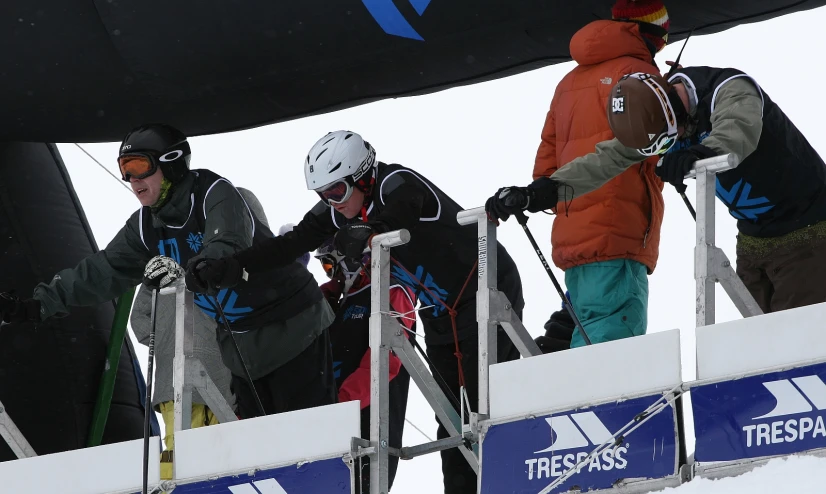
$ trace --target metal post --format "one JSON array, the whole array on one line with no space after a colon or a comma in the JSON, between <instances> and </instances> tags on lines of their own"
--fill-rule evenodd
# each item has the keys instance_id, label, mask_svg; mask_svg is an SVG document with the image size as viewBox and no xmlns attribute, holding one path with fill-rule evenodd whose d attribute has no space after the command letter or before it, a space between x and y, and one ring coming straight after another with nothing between
<instances>
[{"instance_id":1,"label":"metal post","mask_svg":"<svg viewBox=\"0 0 826 494\"><path fill-rule=\"evenodd\" d=\"M696 177L697 194L695 264L696 296L696 326L703 326L715 324L715 283L720 282L728 295L743 316L747 317L763 314L758 305L734 271L725 253L715 245L715 208L716 174L732 169L739 165L740 159L734 153L697 161L694 168L686 178Z\"/></svg>"},{"instance_id":2,"label":"metal post","mask_svg":"<svg viewBox=\"0 0 826 494\"><path fill-rule=\"evenodd\" d=\"M390 248L407 243L411 237L407 230L399 230L375 236L371 242L371 308L370 325L371 371L370 434L370 442L375 451L370 464L370 484L371 494L387 494L389 490L388 456L389 438L389 359L390 347L382 338L383 327L390 327L397 323L389 313Z\"/></svg>"},{"instance_id":3,"label":"metal post","mask_svg":"<svg viewBox=\"0 0 826 494\"><path fill-rule=\"evenodd\" d=\"M457 213L457 220L460 225L476 224L478 229L478 272L477 315L479 339L478 359L479 385L478 415L470 420L486 420L489 414L489 367L497 362L497 326L501 324L512 341L524 357L541 355L541 352L533 339L513 312L512 307L506 296L497 289L497 244L496 225L489 220L483 207L473 208ZM480 432L474 429L473 433Z\"/></svg>"},{"instance_id":4,"label":"metal post","mask_svg":"<svg viewBox=\"0 0 826 494\"><path fill-rule=\"evenodd\" d=\"M27 458L37 456L34 450L14 423L1 402L0 403L0 435L9 446L18 459Z\"/></svg>"},{"instance_id":5,"label":"metal post","mask_svg":"<svg viewBox=\"0 0 826 494\"><path fill-rule=\"evenodd\" d=\"M478 280L477 303L478 341L478 420L486 420L489 416L489 366L497 363L497 320L491 320L491 293L497 291L497 273L498 263L496 225L489 221L486 216L477 218L478 240Z\"/></svg>"},{"instance_id":6,"label":"metal post","mask_svg":"<svg viewBox=\"0 0 826 494\"><path fill-rule=\"evenodd\" d=\"M710 274L712 270L709 261L709 251L715 247L715 205L716 175L708 171L702 171L704 167L698 161L696 179L697 198L696 207L697 216L696 227L695 265L696 294L697 298L696 323L697 327L715 323L715 281Z\"/></svg>"},{"instance_id":7,"label":"metal post","mask_svg":"<svg viewBox=\"0 0 826 494\"><path fill-rule=\"evenodd\" d=\"M187 373L187 360L194 356L194 294L187 290L183 279L179 279L171 285L175 298L175 355L173 359L174 416L174 432L189 429L191 424L192 394L192 386L185 377ZM163 289L163 293L169 289Z\"/></svg>"}]
</instances>

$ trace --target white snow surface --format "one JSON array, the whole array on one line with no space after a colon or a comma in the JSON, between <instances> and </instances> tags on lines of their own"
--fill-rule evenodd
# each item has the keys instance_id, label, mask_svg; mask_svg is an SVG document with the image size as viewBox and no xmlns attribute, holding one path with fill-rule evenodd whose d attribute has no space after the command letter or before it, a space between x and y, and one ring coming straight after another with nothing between
<instances>
[{"instance_id":1,"label":"white snow surface","mask_svg":"<svg viewBox=\"0 0 826 494\"><path fill-rule=\"evenodd\" d=\"M793 457L773 459L765 465L739 476L713 480L702 478L696 478L692 481L675 488L669 488L658 492L665 494L776 494L799 493L819 493L826 492L826 458L810 456L791 456Z\"/></svg>"}]
</instances>

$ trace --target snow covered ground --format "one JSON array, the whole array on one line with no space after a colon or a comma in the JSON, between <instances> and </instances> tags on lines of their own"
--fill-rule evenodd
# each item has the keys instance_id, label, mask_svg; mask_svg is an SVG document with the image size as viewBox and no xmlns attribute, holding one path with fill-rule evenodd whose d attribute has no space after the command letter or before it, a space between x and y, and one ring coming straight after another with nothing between
<instances>
[{"instance_id":1,"label":"snow covered ground","mask_svg":"<svg viewBox=\"0 0 826 494\"><path fill-rule=\"evenodd\" d=\"M826 492L826 458L822 458L810 456L797 456L784 459L774 459L765 465L740 476L714 480L696 478L690 482L675 488L669 488L658 492L665 494L777 494L800 493L819 493Z\"/></svg>"}]
</instances>

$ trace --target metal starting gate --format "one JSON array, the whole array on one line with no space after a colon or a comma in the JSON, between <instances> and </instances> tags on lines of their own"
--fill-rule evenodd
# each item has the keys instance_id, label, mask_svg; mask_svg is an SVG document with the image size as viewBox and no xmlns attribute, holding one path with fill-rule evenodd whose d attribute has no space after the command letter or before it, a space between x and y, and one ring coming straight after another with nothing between
<instances>
[{"instance_id":1,"label":"metal starting gate","mask_svg":"<svg viewBox=\"0 0 826 494\"><path fill-rule=\"evenodd\" d=\"M715 174L738 166L737 156L730 155L699 161L690 176L697 179L697 243L695 248L697 380L683 382L679 329L543 355L497 286L496 229L480 207L459 213L457 222L478 229L478 289L477 296L479 397L478 412L472 413L464 393L462 411L455 411L389 309L390 249L410 241L406 229L379 235L372 239L370 343L371 351L371 439L360 439L359 404L352 402L238 421L193 352L193 297L181 281L161 293L176 296L176 351L174 360L175 452L173 480L159 479L159 439L152 437L150 481L156 492L258 494L351 493L355 488L354 464L364 457L370 458L370 494L387 494L389 455L405 459L458 447L479 478L479 494L585 492L639 493L678 485L697 476L714 478L740 474L775 457L802 453L826 455L826 333L820 328L826 316L826 303L763 315L714 239ZM21 460L0 464L4 487L11 492L60 492L69 494L132 493L140 492L142 440L38 457L0 405L0 433ZM397 449L388 446L388 361L391 350L402 362L451 437ZM188 430L192 389L197 389L222 423L217 426ZM715 283L719 282L745 319L715 325ZM496 327L502 326L524 358L515 361L496 363ZM690 393L696 445L693 457L686 457L682 396Z\"/></svg>"}]
</instances>

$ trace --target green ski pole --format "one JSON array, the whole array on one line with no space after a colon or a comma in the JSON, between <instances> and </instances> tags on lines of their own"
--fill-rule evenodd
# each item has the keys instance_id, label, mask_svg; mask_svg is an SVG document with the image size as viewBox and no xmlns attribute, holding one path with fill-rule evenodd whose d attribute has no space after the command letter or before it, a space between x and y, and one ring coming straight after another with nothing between
<instances>
[{"instance_id":1,"label":"green ski pole","mask_svg":"<svg viewBox=\"0 0 826 494\"><path fill-rule=\"evenodd\" d=\"M97 446L101 444L104 431L108 417L116 378L121 351L126 333L127 323L135 293L135 288L131 288L118 299L108 344L103 374L99 386L91 423L87 440L87 447Z\"/></svg>"}]
</instances>

